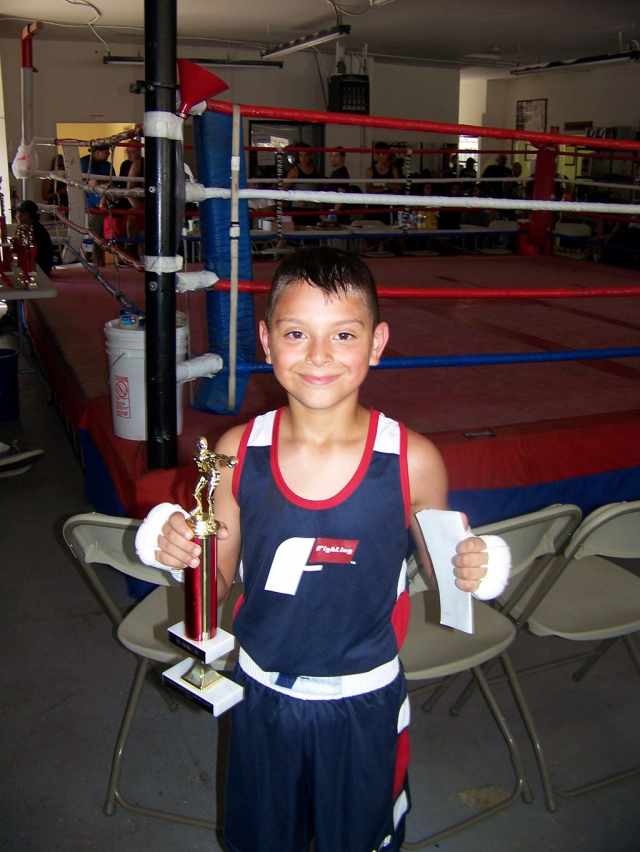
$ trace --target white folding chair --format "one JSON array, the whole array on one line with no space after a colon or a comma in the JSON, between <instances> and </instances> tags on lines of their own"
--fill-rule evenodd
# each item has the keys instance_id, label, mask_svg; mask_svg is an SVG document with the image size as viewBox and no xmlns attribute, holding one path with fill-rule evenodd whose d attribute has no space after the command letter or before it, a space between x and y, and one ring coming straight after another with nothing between
<instances>
[{"instance_id":1,"label":"white folding chair","mask_svg":"<svg viewBox=\"0 0 640 852\"><path fill-rule=\"evenodd\" d=\"M608 504L590 514L572 535L562 555L535 587L530 588L517 602L518 625L525 625L532 634L541 637L555 636L577 642L599 640L600 645L573 679L579 680L587 669L598 660L611 644L622 638L636 669L640 674L640 655L631 634L640 631L640 577L614 563L611 559L640 558L640 501L626 503ZM552 782L547 763L528 708L523 702L520 709L535 751L547 799L555 795L574 796L632 776L640 772L638 767L569 789L562 788ZM515 671L509 669L507 673L512 682L518 680Z\"/></svg>"},{"instance_id":2,"label":"white folding chair","mask_svg":"<svg viewBox=\"0 0 640 852\"><path fill-rule=\"evenodd\" d=\"M144 684L152 661L168 666L178 663L186 655L167 640L167 628L184 619L184 597L181 585L166 571L144 565L136 556L134 542L140 521L91 513L72 516L63 526L63 536L72 553L115 625L119 642L138 657L138 663L123 716L114 752L107 795L103 810L106 815L115 814L116 802L126 809L147 816L152 816L215 830L217 823L139 806L125 798L120 788L120 779L124 754ZM132 577L153 583L158 586L124 615L118 608L94 568L94 564L106 565ZM240 594L241 584L237 584L231 597L218 611L218 624L229 631L233 608ZM219 670L229 670L234 666L234 652L212 663ZM171 697L169 702L173 709L177 706Z\"/></svg>"},{"instance_id":3,"label":"white folding chair","mask_svg":"<svg viewBox=\"0 0 640 852\"><path fill-rule=\"evenodd\" d=\"M502 537L510 547L512 564L509 582L504 592L497 599L502 615L509 615L516 602L542 577L554 558L562 551L570 536L581 520L582 512L578 506L571 504L556 504L534 512L479 527L473 531L478 535L496 535ZM476 681L472 678L451 709L452 715L457 715L476 688ZM429 712L450 685L450 682L434 692L424 709ZM485 675L490 671L491 663L483 667Z\"/></svg>"},{"instance_id":4,"label":"white folding chair","mask_svg":"<svg viewBox=\"0 0 640 852\"><path fill-rule=\"evenodd\" d=\"M482 670L482 664L497 658L504 659L515 636L515 627L509 619L482 602L474 601L475 633L470 635L439 624L440 613L439 598L436 591L422 591L423 586L418 575L410 586L411 596L411 615L408 632L400 654L407 681L421 681L452 676L465 671L472 672L477 680L485 700L506 743L515 775L515 781L512 792L500 802L491 805L479 813L416 842L405 842L403 848L416 849L433 844L494 814L502 811L522 797L525 802L531 802L533 798L524 770L518 747ZM410 696L422 691L418 689L410 692Z\"/></svg>"}]
</instances>

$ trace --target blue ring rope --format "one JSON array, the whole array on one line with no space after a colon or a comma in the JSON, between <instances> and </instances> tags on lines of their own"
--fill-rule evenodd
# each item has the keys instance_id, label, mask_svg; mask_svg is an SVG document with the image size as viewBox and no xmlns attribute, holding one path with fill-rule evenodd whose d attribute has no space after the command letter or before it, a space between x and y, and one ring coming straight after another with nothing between
<instances>
[{"instance_id":1,"label":"blue ring rope","mask_svg":"<svg viewBox=\"0 0 640 852\"><path fill-rule=\"evenodd\" d=\"M620 348L576 350L532 353L499 353L476 355L433 356L406 358L383 358L378 366L371 368L375 370L388 369L404 369L434 367L458 367L524 363L554 362L634 357L640 357L640 346ZM264 362L238 363L237 370L242 373L272 373L272 367Z\"/></svg>"}]
</instances>

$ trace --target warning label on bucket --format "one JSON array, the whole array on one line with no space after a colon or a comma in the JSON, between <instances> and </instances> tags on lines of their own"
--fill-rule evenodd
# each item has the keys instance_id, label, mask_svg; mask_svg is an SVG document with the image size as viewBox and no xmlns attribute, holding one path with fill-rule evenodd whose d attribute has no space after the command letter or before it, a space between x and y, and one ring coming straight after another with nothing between
<instances>
[{"instance_id":1,"label":"warning label on bucket","mask_svg":"<svg viewBox=\"0 0 640 852\"><path fill-rule=\"evenodd\" d=\"M115 383L115 412L116 416L126 418L131 418L129 386L129 378L125 376L114 376L113 379Z\"/></svg>"}]
</instances>

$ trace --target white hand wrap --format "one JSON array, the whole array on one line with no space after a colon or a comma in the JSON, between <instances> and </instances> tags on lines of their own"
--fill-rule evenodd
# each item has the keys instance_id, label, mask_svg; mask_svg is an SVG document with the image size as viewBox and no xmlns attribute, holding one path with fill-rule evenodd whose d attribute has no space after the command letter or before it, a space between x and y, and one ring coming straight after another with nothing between
<instances>
[{"instance_id":1,"label":"white hand wrap","mask_svg":"<svg viewBox=\"0 0 640 852\"><path fill-rule=\"evenodd\" d=\"M146 564L170 572L175 579L182 582L184 572L179 569L173 569L159 562L155 557L155 552L159 549L158 540L164 525L173 513L181 512L186 519L190 516L180 505L165 503L157 505L149 513L138 530L135 541L136 552L141 561Z\"/></svg>"},{"instance_id":2,"label":"white hand wrap","mask_svg":"<svg viewBox=\"0 0 640 852\"><path fill-rule=\"evenodd\" d=\"M508 582L511 566L511 555L509 546L501 537L492 535L479 536L486 545L484 552L488 553L486 562L487 572L485 576L480 582L479 588L472 593L475 598L481 600L493 600L502 593ZM468 530L467 537L476 537L472 530Z\"/></svg>"}]
</instances>

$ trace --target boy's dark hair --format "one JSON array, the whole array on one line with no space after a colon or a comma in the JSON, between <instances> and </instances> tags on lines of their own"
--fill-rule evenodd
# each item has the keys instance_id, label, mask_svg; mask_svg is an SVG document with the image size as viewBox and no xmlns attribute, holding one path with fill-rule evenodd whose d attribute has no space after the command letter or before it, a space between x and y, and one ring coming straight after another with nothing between
<instances>
[{"instance_id":1,"label":"boy's dark hair","mask_svg":"<svg viewBox=\"0 0 640 852\"><path fill-rule=\"evenodd\" d=\"M269 330L271 317L279 296L292 285L303 282L320 289L328 296L340 296L347 293L355 293L362 299L371 317L375 329L380 320L379 306L375 282L371 272L364 262L354 255L340 250L328 247L310 247L294 252L282 261L274 273L265 311L265 322Z\"/></svg>"}]
</instances>

